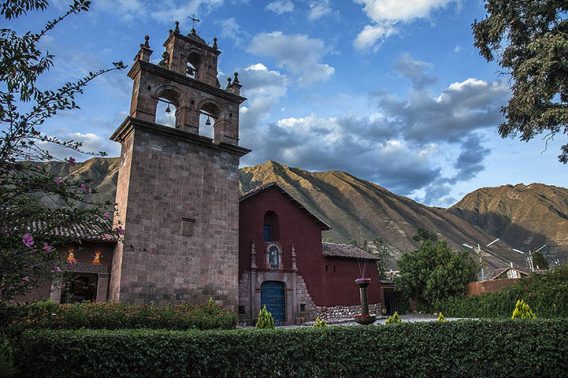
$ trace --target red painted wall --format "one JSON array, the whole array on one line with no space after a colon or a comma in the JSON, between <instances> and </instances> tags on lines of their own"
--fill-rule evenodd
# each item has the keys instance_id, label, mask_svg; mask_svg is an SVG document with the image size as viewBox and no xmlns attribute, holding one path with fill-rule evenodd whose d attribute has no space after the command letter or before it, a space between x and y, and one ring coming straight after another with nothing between
<instances>
[{"instance_id":1,"label":"red painted wall","mask_svg":"<svg viewBox=\"0 0 568 378\"><path fill-rule=\"evenodd\" d=\"M322 252L321 237L321 226L304 210L300 208L276 187L271 187L259 193L240 202L239 245L239 277L246 271L250 271L250 252L251 242L255 242L257 258L256 264L259 269L266 268L266 256L265 243L263 239L263 224L265 212L272 211L277 214L279 223L279 242L282 248L283 255L282 260L285 270L291 270L291 247L295 245L298 273L303 277L313 301L319 306L351 305L360 304L358 288L353 281L360 276L357 260L325 257ZM380 290L375 262L369 261L366 268L367 276L372 278L372 282L369 288L369 303L378 303L380 299Z\"/></svg>"}]
</instances>

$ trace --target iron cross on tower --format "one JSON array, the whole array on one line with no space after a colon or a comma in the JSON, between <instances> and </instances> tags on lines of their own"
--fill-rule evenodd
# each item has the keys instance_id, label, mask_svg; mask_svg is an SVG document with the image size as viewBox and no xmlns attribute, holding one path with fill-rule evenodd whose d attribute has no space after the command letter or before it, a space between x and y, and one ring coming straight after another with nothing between
<instances>
[{"instance_id":1,"label":"iron cross on tower","mask_svg":"<svg viewBox=\"0 0 568 378\"><path fill-rule=\"evenodd\" d=\"M196 22L200 22L200 20L196 18L195 14L191 14L193 15L188 17L191 21L192 19L192 28L195 29Z\"/></svg>"}]
</instances>

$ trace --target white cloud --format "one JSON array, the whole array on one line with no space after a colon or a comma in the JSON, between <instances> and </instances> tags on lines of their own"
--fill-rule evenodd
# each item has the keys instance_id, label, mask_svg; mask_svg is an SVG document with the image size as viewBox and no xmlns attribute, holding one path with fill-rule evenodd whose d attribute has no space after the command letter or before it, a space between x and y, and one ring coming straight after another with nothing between
<instances>
[{"instance_id":1,"label":"white cloud","mask_svg":"<svg viewBox=\"0 0 568 378\"><path fill-rule=\"evenodd\" d=\"M315 82L327 80L335 72L335 68L320 61L327 51L322 40L310 38L305 35L286 35L279 31L268 33L260 33L253 38L248 49L249 52L259 55L271 57L275 60L278 67L286 68L296 75L298 82L302 84L310 84Z\"/></svg>"},{"instance_id":2,"label":"white cloud","mask_svg":"<svg viewBox=\"0 0 568 378\"><path fill-rule=\"evenodd\" d=\"M176 21L184 22L190 16L195 13L198 14L202 8L206 14L214 9L223 5L223 0L193 0L178 2L179 1L170 0L166 1L162 0L163 1L155 2L151 1L152 9L148 14L153 18L160 22L169 23Z\"/></svg>"},{"instance_id":3,"label":"white cloud","mask_svg":"<svg viewBox=\"0 0 568 378\"><path fill-rule=\"evenodd\" d=\"M284 75L277 71L268 69L263 63L256 63L240 71L240 80L243 86L243 95L248 98L245 106L241 108L241 129L246 134L247 131L252 131L269 116L273 108L287 92L288 78Z\"/></svg>"},{"instance_id":4,"label":"white cloud","mask_svg":"<svg viewBox=\"0 0 568 378\"><path fill-rule=\"evenodd\" d=\"M371 49L376 52L380 46L382 41L392 35L397 33L399 24L411 22L417 19L429 17L432 11L444 8L451 3L455 3L459 5L460 0L406 0L402 1L398 0L355 0L356 3L363 5L363 9L366 14L371 20L371 24L365 26L363 30L359 33L354 42L354 47L360 50Z\"/></svg>"},{"instance_id":5,"label":"white cloud","mask_svg":"<svg viewBox=\"0 0 568 378\"><path fill-rule=\"evenodd\" d=\"M290 0L277 0L271 2L267 5L265 9L269 11L271 11L279 15L286 13L291 12L294 10L294 3Z\"/></svg>"},{"instance_id":6,"label":"white cloud","mask_svg":"<svg viewBox=\"0 0 568 378\"><path fill-rule=\"evenodd\" d=\"M407 22L417 18L423 18L428 17L433 10L444 8L449 4L453 2L459 2L456 0L407 0L403 1L397 0L355 0L357 4L362 4L365 12L373 21L378 22L388 21L395 22Z\"/></svg>"},{"instance_id":7,"label":"white cloud","mask_svg":"<svg viewBox=\"0 0 568 378\"><path fill-rule=\"evenodd\" d=\"M314 0L308 2L308 6L309 10L308 15L308 19L313 21L331 13L332 9L329 0Z\"/></svg>"},{"instance_id":8,"label":"white cloud","mask_svg":"<svg viewBox=\"0 0 568 378\"><path fill-rule=\"evenodd\" d=\"M387 38L392 35L397 33L397 31L393 25L387 24L382 25L366 25L362 31L358 34L354 42L354 47L359 50L364 50L371 49L375 51L381 46L379 42Z\"/></svg>"},{"instance_id":9,"label":"white cloud","mask_svg":"<svg viewBox=\"0 0 568 378\"><path fill-rule=\"evenodd\" d=\"M198 14L202 11L208 13L214 9L220 7L225 2L222 0L163 0L159 1L147 0L100 0L93 2L93 10L101 10L107 12L113 13L125 21L131 22L147 16L164 23L172 23L179 20L182 23L188 19L186 18L194 13Z\"/></svg>"},{"instance_id":10,"label":"white cloud","mask_svg":"<svg viewBox=\"0 0 568 378\"><path fill-rule=\"evenodd\" d=\"M221 20L217 22L221 27L221 32L220 36L225 39L233 41L237 46L241 46L244 39L248 38L248 33L246 33L236 21L233 17L228 19Z\"/></svg>"},{"instance_id":11,"label":"white cloud","mask_svg":"<svg viewBox=\"0 0 568 378\"><path fill-rule=\"evenodd\" d=\"M255 153L245 158L245 163L256 163L271 159L293 166L300 166L305 169L316 170L341 170L385 185L399 193L408 194L418 187L423 187L439 177L439 169L432 167L426 155L420 150L408 145L405 141L399 139L379 120L374 121L369 117L320 117L314 114L303 117L289 117L267 125L260 125L246 135L247 145L253 149ZM265 143L268 139L272 143Z\"/></svg>"},{"instance_id":12,"label":"white cloud","mask_svg":"<svg viewBox=\"0 0 568 378\"><path fill-rule=\"evenodd\" d=\"M509 96L509 90L505 83L499 82L490 83L479 79L470 78L460 82L452 83L438 96L424 90L416 89L410 93L407 99L400 100L385 93L376 94L379 100L379 108L393 128L399 129L406 139L423 143L441 141L458 142L470 132L482 128L493 127L499 123L502 118L500 108Z\"/></svg>"}]
</instances>

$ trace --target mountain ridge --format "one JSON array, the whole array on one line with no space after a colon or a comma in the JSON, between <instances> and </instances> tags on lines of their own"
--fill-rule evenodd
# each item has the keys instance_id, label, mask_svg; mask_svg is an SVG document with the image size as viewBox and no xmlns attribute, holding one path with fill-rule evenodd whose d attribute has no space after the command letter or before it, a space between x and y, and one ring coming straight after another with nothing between
<instances>
[{"instance_id":1,"label":"mountain ridge","mask_svg":"<svg viewBox=\"0 0 568 378\"><path fill-rule=\"evenodd\" d=\"M271 161L239 169L240 189L242 193L273 181L280 185L307 208L333 227L323 235L325 241L343 242L381 239L392 255L390 265L395 268L395 261L402 253L416 249L419 244L412 239L419 227L438 234L449 243L452 248L461 249L462 243L485 245L502 235L504 242L498 242L489 249L488 263L492 268L502 267L512 262L526 269L526 262L523 256L512 251L513 237L508 236L512 229L492 226L512 223L502 222L503 217L515 213L510 204L502 199L497 201L498 205L490 206L495 195L490 188L480 188L467 195L460 201L448 209L426 206L404 196L400 196L377 184L356 177L347 172L337 171L312 172ZM98 193L92 198L101 201L114 200L120 158L94 158L72 167L65 163L50 162L44 164L49 171L60 176L91 180ZM544 186L539 188L545 191L552 187L560 201L549 203L551 208L540 206L539 219L546 219L549 214L568 214L568 189L540 184L528 184ZM549 240L560 246L553 254L565 261L568 254L568 245L558 244L554 233ZM517 227L513 235L530 235L531 231L525 222ZM486 215L485 208L504 213L492 220ZM511 189L524 184L506 185ZM540 230L537 238L533 236L533 240L540 240Z\"/></svg>"}]
</instances>

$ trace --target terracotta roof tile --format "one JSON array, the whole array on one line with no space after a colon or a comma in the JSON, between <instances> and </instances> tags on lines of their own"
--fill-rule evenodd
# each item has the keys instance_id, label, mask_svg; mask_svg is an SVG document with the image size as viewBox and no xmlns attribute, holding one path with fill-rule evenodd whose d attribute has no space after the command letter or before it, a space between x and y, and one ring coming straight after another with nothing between
<instances>
[{"instance_id":1,"label":"terracotta roof tile","mask_svg":"<svg viewBox=\"0 0 568 378\"><path fill-rule=\"evenodd\" d=\"M339 244L326 242L322 242L323 254L328 257L336 257L349 258L371 260L379 260L379 257L375 256L368 252L362 249L352 245L344 244Z\"/></svg>"}]
</instances>

